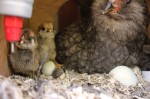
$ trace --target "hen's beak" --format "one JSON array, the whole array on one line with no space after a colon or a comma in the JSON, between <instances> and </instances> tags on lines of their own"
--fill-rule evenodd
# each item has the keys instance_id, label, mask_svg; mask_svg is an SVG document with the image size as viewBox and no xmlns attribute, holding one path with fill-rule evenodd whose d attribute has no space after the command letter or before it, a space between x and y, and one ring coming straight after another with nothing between
<instances>
[{"instance_id":1,"label":"hen's beak","mask_svg":"<svg viewBox=\"0 0 150 99\"><path fill-rule=\"evenodd\" d=\"M110 11L112 11L114 7L111 1L109 1L104 7L102 14L105 14L109 12Z\"/></svg>"},{"instance_id":2,"label":"hen's beak","mask_svg":"<svg viewBox=\"0 0 150 99\"><path fill-rule=\"evenodd\" d=\"M131 1L132 0L125 0L126 4L129 4Z\"/></svg>"}]
</instances>

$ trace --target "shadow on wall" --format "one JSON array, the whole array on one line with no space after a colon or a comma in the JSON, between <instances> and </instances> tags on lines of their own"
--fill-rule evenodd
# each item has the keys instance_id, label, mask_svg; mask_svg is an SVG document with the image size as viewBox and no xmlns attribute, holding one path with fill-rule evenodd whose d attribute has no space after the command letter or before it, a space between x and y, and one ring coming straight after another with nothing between
<instances>
[{"instance_id":1,"label":"shadow on wall","mask_svg":"<svg viewBox=\"0 0 150 99\"><path fill-rule=\"evenodd\" d=\"M61 30L66 27L75 22L81 19L80 15L79 6L77 4L76 0L70 0L64 4L59 10L58 13L58 17L59 15L58 19L59 27L58 25L59 29L60 30Z\"/></svg>"}]
</instances>

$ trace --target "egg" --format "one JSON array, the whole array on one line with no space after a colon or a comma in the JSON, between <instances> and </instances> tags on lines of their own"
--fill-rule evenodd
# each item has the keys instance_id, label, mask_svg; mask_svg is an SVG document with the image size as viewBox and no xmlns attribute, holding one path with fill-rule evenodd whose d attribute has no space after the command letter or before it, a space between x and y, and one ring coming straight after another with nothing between
<instances>
[{"instance_id":1,"label":"egg","mask_svg":"<svg viewBox=\"0 0 150 99\"><path fill-rule=\"evenodd\" d=\"M130 86L131 85L136 85L138 82L138 80L136 76L132 70L126 66L117 66L116 68L112 69L109 73L113 78L117 80L124 85Z\"/></svg>"},{"instance_id":2,"label":"egg","mask_svg":"<svg viewBox=\"0 0 150 99\"><path fill-rule=\"evenodd\" d=\"M42 69L42 73L47 76L50 76L54 70L55 69L55 65L53 61L48 61L43 65Z\"/></svg>"}]
</instances>

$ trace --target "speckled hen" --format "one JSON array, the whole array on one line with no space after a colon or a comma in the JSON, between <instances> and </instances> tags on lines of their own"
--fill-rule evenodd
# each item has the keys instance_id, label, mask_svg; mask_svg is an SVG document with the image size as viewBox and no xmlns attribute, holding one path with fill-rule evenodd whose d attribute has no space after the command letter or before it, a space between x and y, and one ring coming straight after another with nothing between
<instances>
[{"instance_id":1,"label":"speckled hen","mask_svg":"<svg viewBox=\"0 0 150 99\"><path fill-rule=\"evenodd\" d=\"M145 38L146 29L147 9L146 4L144 0L95 0L92 5L91 8L91 15L89 19L85 21L85 20L81 22L70 26L57 34L55 39L56 43L57 53L57 61L64 64L64 67L68 69L74 70L78 72L83 73L85 72L90 74L93 73L108 73L110 70L119 65L125 65L131 67L138 64L139 59L139 55L142 48L143 42Z\"/></svg>"}]
</instances>

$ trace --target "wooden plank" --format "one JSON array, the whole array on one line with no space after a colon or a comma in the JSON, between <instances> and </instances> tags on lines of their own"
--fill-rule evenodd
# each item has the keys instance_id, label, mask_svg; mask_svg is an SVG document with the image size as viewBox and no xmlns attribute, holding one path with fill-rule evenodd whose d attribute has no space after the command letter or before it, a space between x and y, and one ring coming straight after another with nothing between
<instances>
[{"instance_id":1,"label":"wooden plank","mask_svg":"<svg viewBox=\"0 0 150 99\"><path fill-rule=\"evenodd\" d=\"M0 75L7 76L9 76L11 74L10 71L8 64L7 55L8 55L7 44L5 38L5 36L3 30L3 18L4 17L0 16Z\"/></svg>"},{"instance_id":2,"label":"wooden plank","mask_svg":"<svg viewBox=\"0 0 150 99\"><path fill-rule=\"evenodd\" d=\"M32 18L27 22L29 26L27 26L33 30L33 31L37 32L38 26L45 21L51 21L54 25L56 29L58 28L57 17L57 13L59 9L67 0L35 0L34 5L32 16Z\"/></svg>"}]
</instances>

